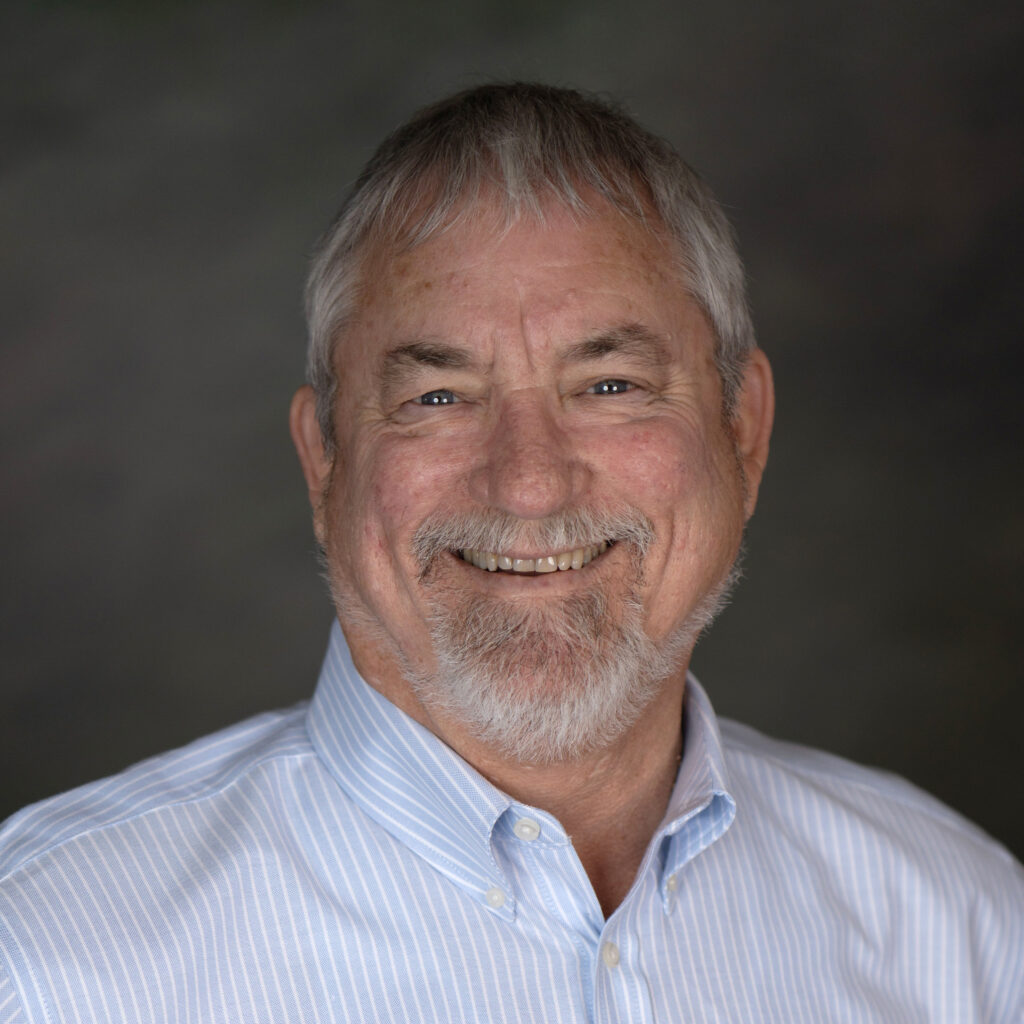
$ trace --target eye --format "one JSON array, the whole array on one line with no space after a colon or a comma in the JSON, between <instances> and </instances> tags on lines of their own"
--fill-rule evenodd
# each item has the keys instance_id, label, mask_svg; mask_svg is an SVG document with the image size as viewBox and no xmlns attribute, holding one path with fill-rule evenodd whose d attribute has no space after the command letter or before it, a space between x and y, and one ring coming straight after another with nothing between
<instances>
[{"instance_id":1,"label":"eye","mask_svg":"<svg viewBox=\"0 0 1024 1024\"><path fill-rule=\"evenodd\" d=\"M453 404L459 401L457 397L452 391L445 389L438 389L425 393L414 400L416 404L423 406L436 406Z\"/></svg>"},{"instance_id":2,"label":"eye","mask_svg":"<svg viewBox=\"0 0 1024 1024\"><path fill-rule=\"evenodd\" d=\"M620 379L607 379L599 382L587 388L587 393L599 395L612 395L621 394L631 390L635 387L631 382Z\"/></svg>"}]
</instances>

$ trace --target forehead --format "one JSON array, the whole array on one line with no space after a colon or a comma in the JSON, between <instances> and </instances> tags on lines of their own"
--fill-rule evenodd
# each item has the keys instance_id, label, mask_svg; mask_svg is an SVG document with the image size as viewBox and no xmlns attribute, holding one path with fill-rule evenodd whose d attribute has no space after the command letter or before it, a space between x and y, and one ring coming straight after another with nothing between
<instances>
[{"instance_id":1,"label":"forehead","mask_svg":"<svg viewBox=\"0 0 1024 1024\"><path fill-rule=\"evenodd\" d=\"M352 373L352 361L372 360L387 344L435 340L491 348L514 336L535 348L560 342L570 344L581 336L624 323L641 323L660 334L671 333L670 322L681 314L691 315L696 306L688 292L675 248L655 222L644 224L603 203L582 214L552 204L541 217L525 216L508 225L501 210L484 204L465 210L450 226L419 245L402 249L380 245L364 257L360 300L352 331L342 344L346 372Z\"/></svg>"}]
</instances>

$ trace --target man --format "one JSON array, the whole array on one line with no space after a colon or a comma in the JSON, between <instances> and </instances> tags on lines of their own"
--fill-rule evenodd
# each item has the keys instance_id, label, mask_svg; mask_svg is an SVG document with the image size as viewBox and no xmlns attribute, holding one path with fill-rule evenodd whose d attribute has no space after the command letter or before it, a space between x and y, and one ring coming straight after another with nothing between
<instances>
[{"instance_id":1,"label":"man","mask_svg":"<svg viewBox=\"0 0 1024 1024\"><path fill-rule=\"evenodd\" d=\"M309 288L310 384L295 396L290 419L339 620L310 706L257 719L29 810L7 824L0 863L0 1021L1019 1021L1024 1019L1024 890L1019 865L980 832L903 782L718 721L687 666L694 643L725 597L767 456L774 401L769 363L752 338L739 263L725 219L703 185L665 144L606 106L566 91L519 84L475 89L424 111L385 142L362 175L316 257Z\"/></svg>"}]
</instances>

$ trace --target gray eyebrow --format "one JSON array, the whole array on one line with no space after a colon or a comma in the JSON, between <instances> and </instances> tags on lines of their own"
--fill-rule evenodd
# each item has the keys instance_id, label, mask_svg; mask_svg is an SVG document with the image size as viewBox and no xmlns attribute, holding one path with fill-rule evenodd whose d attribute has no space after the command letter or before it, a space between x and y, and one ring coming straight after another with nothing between
<instances>
[{"instance_id":1,"label":"gray eyebrow","mask_svg":"<svg viewBox=\"0 0 1024 1024\"><path fill-rule=\"evenodd\" d=\"M652 366L662 366L669 356L665 339L640 323L627 323L615 326L567 347L560 356L563 363L592 361L613 354L625 355ZM385 389L397 386L414 376L417 369L425 367L460 370L473 368L477 364L472 355L462 348L438 341L413 341L395 346L383 354L377 375Z\"/></svg>"},{"instance_id":2,"label":"gray eyebrow","mask_svg":"<svg viewBox=\"0 0 1024 1024\"><path fill-rule=\"evenodd\" d=\"M474 364L472 357L464 350L450 345L438 342L416 341L400 345L386 351L381 360L378 375L384 387L391 387L401 383L411 377L418 368L426 367L456 369L466 369Z\"/></svg>"},{"instance_id":3,"label":"gray eyebrow","mask_svg":"<svg viewBox=\"0 0 1024 1024\"><path fill-rule=\"evenodd\" d=\"M668 358L668 349L664 338L640 323L629 323L617 326L568 347L562 354L562 361L567 363L592 360L615 354L625 355L653 365L663 365Z\"/></svg>"}]
</instances>

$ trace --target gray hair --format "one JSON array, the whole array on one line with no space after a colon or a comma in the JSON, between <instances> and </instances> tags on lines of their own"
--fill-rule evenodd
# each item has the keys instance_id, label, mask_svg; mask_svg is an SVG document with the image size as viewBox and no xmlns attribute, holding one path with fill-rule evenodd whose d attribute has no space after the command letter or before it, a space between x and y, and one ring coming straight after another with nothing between
<instances>
[{"instance_id":1,"label":"gray hair","mask_svg":"<svg viewBox=\"0 0 1024 1024\"><path fill-rule=\"evenodd\" d=\"M426 108L386 138L357 179L342 208L317 247L306 288L306 306L309 331L307 378L315 392L321 434L330 453L334 442L332 410L338 383L333 364L333 345L357 312L362 254L375 243L414 247L466 216L483 196L503 205L508 225L526 213L541 218L545 204L553 200L582 215L591 210L593 193L631 218L665 231L678 249L682 279L709 319L716 338L715 362L721 377L725 415L733 412L746 358L756 344L745 293L744 275L731 227L707 186L665 141L642 128L626 114L606 102L575 91L532 83L488 84L458 94ZM648 224L652 211L658 223Z\"/></svg>"}]
</instances>

